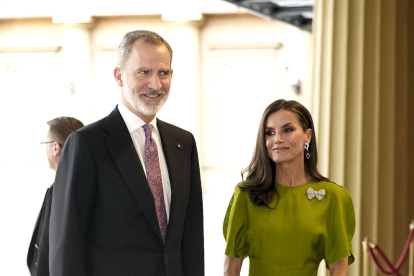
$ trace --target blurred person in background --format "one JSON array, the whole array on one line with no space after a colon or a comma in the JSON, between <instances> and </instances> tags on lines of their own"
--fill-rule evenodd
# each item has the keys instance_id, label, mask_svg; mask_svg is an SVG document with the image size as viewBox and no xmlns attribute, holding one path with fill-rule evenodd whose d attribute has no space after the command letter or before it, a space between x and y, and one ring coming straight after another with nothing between
<instances>
[{"instance_id":1,"label":"blurred person in background","mask_svg":"<svg viewBox=\"0 0 414 276\"><path fill-rule=\"evenodd\" d=\"M262 117L257 138L255 150L250 165L242 172L242 176L247 174L246 181L239 183L236 187L226 213L223 225L224 236L226 240L224 275L229 276L240 275L243 259L249 257L250 264L249 276L275 275L292 276L316 276L320 262L324 259L331 276L346 276L348 265L354 262L351 243L355 228L355 217L352 199L345 188L334 183L319 173L317 169L317 150L316 135L311 115L305 107L296 101L277 100L268 106Z\"/></svg>"},{"instance_id":2,"label":"blurred person in background","mask_svg":"<svg viewBox=\"0 0 414 276\"><path fill-rule=\"evenodd\" d=\"M184 275L199 276L204 275L203 209L201 183L196 143L191 133L158 119L156 115L168 98L173 72L171 68L172 48L161 36L153 32L140 30L126 33L118 49L118 66L114 70L115 80L120 87L120 102L108 116L71 135L62 153L55 180L50 229L50 271L52 276L125 276L129 275L152 276L180 276Z\"/></svg>"},{"instance_id":3,"label":"blurred person in background","mask_svg":"<svg viewBox=\"0 0 414 276\"><path fill-rule=\"evenodd\" d=\"M27 264L32 276L45 276L49 275L49 224L53 191L53 184L47 189L41 209L36 222L29 248L27 259ZM44 149L51 169L55 171L57 170L58 163L61 152L67 138L71 133L83 127L84 126L82 122L72 117L59 117L47 122L48 127L48 131L44 140L41 144L42 149Z\"/></svg>"}]
</instances>

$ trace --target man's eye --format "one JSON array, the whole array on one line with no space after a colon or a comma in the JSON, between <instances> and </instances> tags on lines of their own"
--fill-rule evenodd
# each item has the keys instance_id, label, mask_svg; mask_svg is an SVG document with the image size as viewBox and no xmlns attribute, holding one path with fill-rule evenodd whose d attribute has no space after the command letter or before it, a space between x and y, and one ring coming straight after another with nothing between
<instances>
[{"instance_id":1,"label":"man's eye","mask_svg":"<svg viewBox=\"0 0 414 276\"><path fill-rule=\"evenodd\" d=\"M169 71L161 71L160 74L163 75L169 75Z\"/></svg>"},{"instance_id":2,"label":"man's eye","mask_svg":"<svg viewBox=\"0 0 414 276\"><path fill-rule=\"evenodd\" d=\"M140 74L146 74L149 72L145 70L137 72Z\"/></svg>"}]
</instances>

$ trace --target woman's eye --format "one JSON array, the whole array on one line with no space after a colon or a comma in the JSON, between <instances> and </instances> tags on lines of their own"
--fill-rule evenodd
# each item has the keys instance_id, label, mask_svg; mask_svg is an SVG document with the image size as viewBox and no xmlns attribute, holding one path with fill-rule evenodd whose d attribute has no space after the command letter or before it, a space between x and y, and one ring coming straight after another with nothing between
<instances>
[{"instance_id":1,"label":"woman's eye","mask_svg":"<svg viewBox=\"0 0 414 276\"><path fill-rule=\"evenodd\" d=\"M276 133L273 131L267 131L264 133L268 136L274 135Z\"/></svg>"},{"instance_id":2,"label":"woman's eye","mask_svg":"<svg viewBox=\"0 0 414 276\"><path fill-rule=\"evenodd\" d=\"M294 130L291 128L285 128L284 132L285 131L286 132L290 132Z\"/></svg>"}]
</instances>

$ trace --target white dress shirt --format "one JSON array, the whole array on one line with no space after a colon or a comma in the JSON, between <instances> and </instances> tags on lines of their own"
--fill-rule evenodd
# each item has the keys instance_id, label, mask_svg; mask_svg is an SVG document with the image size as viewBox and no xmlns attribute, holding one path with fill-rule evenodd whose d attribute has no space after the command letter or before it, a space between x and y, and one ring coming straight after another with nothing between
<instances>
[{"instance_id":1,"label":"white dress shirt","mask_svg":"<svg viewBox=\"0 0 414 276\"><path fill-rule=\"evenodd\" d=\"M118 105L118 109L128 129L145 173L146 174L145 162L144 158L145 136L145 132L142 126L146 124L144 121L133 113L121 103ZM169 220L170 207L171 197L171 189L169 176L166 162L162 147L160 134L158 130L156 117L149 123L153 126L151 135L157 146L159 161L161 172L165 205L166 212L167 218L167 223Z\"/></svg>"}]
</instances>

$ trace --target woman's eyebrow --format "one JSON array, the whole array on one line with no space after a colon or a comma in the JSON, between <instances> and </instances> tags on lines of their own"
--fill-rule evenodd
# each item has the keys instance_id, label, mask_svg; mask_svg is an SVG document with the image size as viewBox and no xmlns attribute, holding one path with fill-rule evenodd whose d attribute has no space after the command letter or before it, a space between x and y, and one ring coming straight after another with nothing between
<instances>
[{"instance_id":1,"label":"woman's eyebrow","mask_svg":"<svg viewBox=\"0 0 414 276\"><path fill-rule=\"evenodd\" d=\"M285 124L281 127L286 127L290 125L292 125L294 124L290 122Z\"/></svg>"}]
</instances>

